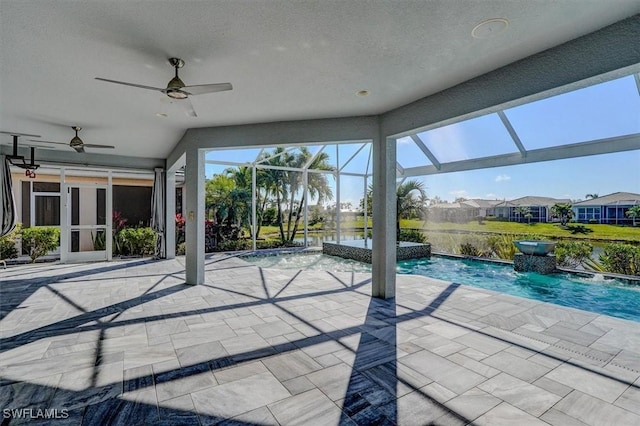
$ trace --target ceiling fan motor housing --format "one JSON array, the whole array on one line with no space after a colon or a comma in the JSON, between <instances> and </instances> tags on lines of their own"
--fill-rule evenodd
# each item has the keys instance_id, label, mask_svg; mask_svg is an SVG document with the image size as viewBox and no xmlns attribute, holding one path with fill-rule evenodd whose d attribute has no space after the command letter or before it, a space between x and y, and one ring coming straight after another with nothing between
<instances>
[{"instance_id":1,"label":"ceiling fan motor housing","mask_svg":"<svg viewBox=\"0 0 640 426\"><path fill-rule=\"evenodd\" d=\"M83 142L78 136L74 136L71 140L70 142L70 146L74 148L77 147L83 146Z\"/></svg>"}]
</instances>

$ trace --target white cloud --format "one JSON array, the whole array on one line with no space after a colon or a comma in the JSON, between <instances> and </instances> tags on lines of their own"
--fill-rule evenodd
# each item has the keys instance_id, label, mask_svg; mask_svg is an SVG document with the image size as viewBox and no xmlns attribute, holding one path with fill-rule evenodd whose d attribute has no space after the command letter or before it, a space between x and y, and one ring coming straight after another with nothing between
<instances>
[{"instance_id":1,"label":"white cloud","mask_svg":"<svg viewBox=\"0 0 640 426\"><path fill-rule=\"evenodd\" d=\"M462 197L465 198L469 198L468 193L466 190L452 190L454 191L450 191L449 194L455 196L453 197L458 198Z\"/></svg>"},{"instance_id":2,"label":"white cloud","mask_svg":"<svg viewBox=\"0 0 640 426\"><path fill-rule=\"evenodd\" d=\"M508 181L512 178L511 177L505 174L503 174L496 176L495 181L495 182L499 182Z\"/></svg>"}]
</instances>

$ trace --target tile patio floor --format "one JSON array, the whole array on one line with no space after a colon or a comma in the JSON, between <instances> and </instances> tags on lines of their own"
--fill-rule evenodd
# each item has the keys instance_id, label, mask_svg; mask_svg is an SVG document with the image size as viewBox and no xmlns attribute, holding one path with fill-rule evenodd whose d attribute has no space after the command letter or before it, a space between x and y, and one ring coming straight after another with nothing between
<instances>
[{"instance_id":1,"label":"tile patio floor","mask_svg":"<svg viewBox=\"0 0 640 426\"><path fill-rule=\"evenodd\" d=\"M68 410L68 419L39 421L51 425L76 424L186 424L335 425L339 424L466 425L640 425L640 324L421 277L399 276L396 301L370 299L370 274L261 269L238 258L218 254L207 259L206 285L188 287L184 282L184 258L165 261L136 260L77 265L47 264L0 269L0 410L26 408ZM10 425L22 423L13 417Z\"/></svg>"}]
</instances>

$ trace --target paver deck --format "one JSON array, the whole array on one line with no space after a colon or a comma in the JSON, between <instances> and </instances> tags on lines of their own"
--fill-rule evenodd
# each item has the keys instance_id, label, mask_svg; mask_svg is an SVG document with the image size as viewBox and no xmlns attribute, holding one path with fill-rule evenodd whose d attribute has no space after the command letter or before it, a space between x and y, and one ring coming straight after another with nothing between
<instances>
[{"instance_id":1,"label":"paver deck","mask_svg":"<svg viewBox=\"0 0 640 426\"><path fill-rule=\"evenodd\" d=\"M467 425L640 425L640 324L418 276L398 276L396 300L371 299L369 274L263 269L227 255L214 255L207 260L205 285L184 285L184 258L163 261L135 260L76 265L50 264L14 267L0 272L0 409L11 425L28 422L17 415L37 415L39 410L54 410L64 420L30 419L28 424L189 424L330 425L334 424Z\"/></svg>"}]
</instances>

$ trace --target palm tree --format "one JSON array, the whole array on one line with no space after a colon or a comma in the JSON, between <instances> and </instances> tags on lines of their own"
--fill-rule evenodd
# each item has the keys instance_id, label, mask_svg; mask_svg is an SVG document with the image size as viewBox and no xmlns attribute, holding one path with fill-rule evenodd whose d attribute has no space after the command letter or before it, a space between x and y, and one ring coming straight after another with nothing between
<instances>
[{"instance_id":1,"label":"palm tree","mask_svg":"<svg viewBox=\"0 0 640 426\"><path fill-rule=\"evenodd\" d=\"M243 226L250 224L250 214L252 179L252 171L251 167L241 166L237 168L229 168L224 171L225 175L233 180L234 184L234 188L231 190L230 195L232 202L232 210L231 212L232 218L236 225Z\"/></svg>"},{"instance_id":2,"label":"palm tree","mask_svg":"<svg viewBox=\"0 0 640 426\"><path fill-rule=\"evenodd\" d=\"M302 210L306 200L304 190L299 201L295 199L294 195L298 192L303 183L301 178L302 173L294 173L297 175L295 179L290 180L291 184L290 191L291 201L289 219L287 230L289 237L289 241L293 241L298 230ZM333 199L333 193L327 179L327 175L323 173L307 173L307 187L310 198L317 198L319 204L324 201ZM314 157L312 162L309 164L308 169L315 170L333 171L336 169L329 164L329 156L326 152L321 152ZM306 147L302 147L298 155L293 159L294 167L301 167L307 164L312 156ZM293 208L296 204L297 206L293 228L289 234Z\"/></svg>"},{"instance_id":3,"label":"palm tree","mask_svg":"<svg viewBox=\"0 0 640 426\"><path fill-rule=\"evenodd\" d=\"M248 224L248 207L251 197L250 189L237 186L236 179L229 170L226 174L214 175L214 177L206 182L205 189L205 207L207 211L211 212L216 221L220 225L225 224L230 227L234 225L240 227Z\"/></svg>"},{"instance_id":4,"label":"palm tree","mask_svg":"<svg viewBox=\"0 0 640 426\"><path fill-rule=\"evenodd\" d=\"M232 179L223 175L215 175L205 183L205 208L216 222L220 224L226 220L230 210L232 201L230 195L231 192L234 188L234 183Z\"/></svg>"},{"instance_id":5,"label":"palm tree","mask_svg":"<svg viewBox=\"0 0 640 426\"><path fill-rule=\"evenodd\" d=\"M411 217L424 208L421 200L426 199L426 189L422 181L414 180L408 180L400 185L397 189L396 205L397 209L396 225L397 241L399 241L400 233L400 217ZM418 197L413 196L417 193Z\"/></svg>"},{"instance_id":6,"label":"palm tree","mask_svg":"<svg viewBox=\"0 0 640 426\"><path fill-rule=\"evenodd\" d=\"M288 198L289 188L288 183L288 171L277 169L266 169L264 181L266 192L275 197L275 202L277 210L277 221L280 233L281 241L285 243L286 239L283 223L283 219L282 202ZM284 148L278 147L271 154L267 153L263 156L267 159L266 164L274 166L287 166L291 161L292 156L286 152Z\"/></svg>"},{"instance_id":7,"label":"palm tree","mask_svg":"<svg viewBox=\"0 0 640 426\"><path fill-rule=\"evenodd\" d=\"M599 197L599 194L595 193L588 193L590 194L586 194L585 197L587 199L594 199Z\"/></svg>"},{"instance_id":8,"label":"palm tree","mask_svg":"<svg viewBox=\"0 0 640 426\"><path fill-rule=\"evenodd\" d=\"M636 218L640 216L640 205L636 205L636 206L631 207L627 210L625 214L633 219L633 226L636 226Z\"/></svg>"}]
</instances>

